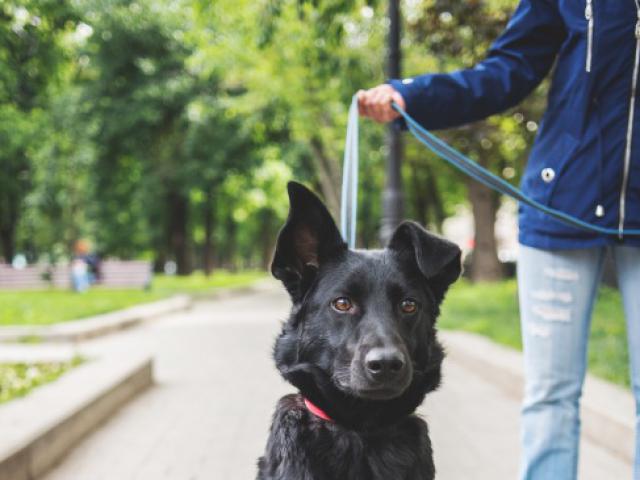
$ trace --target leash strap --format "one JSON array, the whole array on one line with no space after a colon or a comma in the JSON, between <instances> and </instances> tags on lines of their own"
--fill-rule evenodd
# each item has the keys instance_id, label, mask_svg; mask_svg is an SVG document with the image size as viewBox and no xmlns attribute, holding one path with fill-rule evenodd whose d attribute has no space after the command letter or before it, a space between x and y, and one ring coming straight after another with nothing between
<instances>
[{"instance_id":1,"label":"leash strap","mask_svg":"<svg viewBox=\"0 0 640 480\"><path fill-rule=\"evenodd\" d=\"M515 187L500 177L496 175L453 148L420 125L397 104L393 102L393 107L404 119L409 130L413 136L430 150L444 160L473 179L496 191L534 208L562 222L575 227L599 233L618 236L622 235L633 236L640 236L640 229L621 230L599 226L582 220L576 217L543 204L526 195L523 191Z\"/></svg>"},{"instance_id":2,"label":"leash strap","mask_svg":"<svg viewBox=\"0 0 640 480\"><path fill-rule=\"evenodd\" d=\"M341 232L344 239L350 248L355 248L356 244L357 198L358 184L358 165L359 161L358 140L358 122L359 120L358 103L355 95L349 108L347 130L344 153L341 200Z\"/></svg>"}]
</instances>

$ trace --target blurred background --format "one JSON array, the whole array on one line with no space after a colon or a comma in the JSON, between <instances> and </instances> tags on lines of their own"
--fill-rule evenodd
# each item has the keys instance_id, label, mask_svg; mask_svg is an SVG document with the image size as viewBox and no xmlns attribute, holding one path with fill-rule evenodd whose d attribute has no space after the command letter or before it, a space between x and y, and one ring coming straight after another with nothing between
<instances>
[{"instance_id":1,"label":"blurred background","mask_svg":"<svg viewBox=\"0 0 640 480\"><path fill-rule=\"evenodd\" d=\"M385 81L388 23L386 2L344 1L266 1L262 2L178 0L3 0L0 9L0 165L0 253L7 264L21 254L28 262L58 263L72 257L76 241L87 238L100 258L147 259L159 273L172 261L179 276L198 270L264 268L268 264L276 234L286 215L286 181L293 178L307 183L323 196L334 213L338 213L342 156L347 110L353 93ZM494 227L500 198L468 181L407 137L402 162L403 214L441 232L447 219L457 214L469 219L462 241L476 249L477 261L489 266L473 271L478 280L500 278ZM479 60L505 24L517 1L497 0L469 2L414 0L403 3L402 74L407 75L460 68ZM504 115L444 135L454 146L507 178L517 183L544 104L544 88L522 105ZM362 166L358 234L361 247L379 245L386 156L384 127L363 121L361 139Z\"/></svg>"},{"instance_id":2,"label":"blurred background","mask_svg":"<svg viewBox=\"0 0 640 480\"><path fill-rule=\"evenodd\" d=\"M382 83L393 74L401 77L468 67L483 58L515 8L518 0L411 0L389 2L354 0L0 0L0 324L13 347L0 343L0 353L45 343L51 331L32 330L184 294L209 301L216 290L245 288L265 279L278 231L287 215L286 182L292 179L303 182L319 193L337 218L340 202L342 159L348 107L355 91ZM385 224L409 217L457 242L465 250L466 279L456 285L443 313L442 328L477 332L510 347L520 348L516 285L513 278L517 244L516 205L460 175L406 134L398 142L387 127L361 120L357 244L363 248L380 247ZM502 115L439 135L453 146L516 185L519 180L545 104L546 82L522 104ZM609 288L602 291L596 309L590 354L591 371L620 384L627 385L627 354L621 310L616 290ZM0 355L0 403L21 396L83 362L91 355L74 350L70 358L28 353ZM260 354L268 369L269 331ZM390 185L388 171L401 175ZM389 192L397 194L394 205L388 205Z\"/></svg>"}]
</instances>

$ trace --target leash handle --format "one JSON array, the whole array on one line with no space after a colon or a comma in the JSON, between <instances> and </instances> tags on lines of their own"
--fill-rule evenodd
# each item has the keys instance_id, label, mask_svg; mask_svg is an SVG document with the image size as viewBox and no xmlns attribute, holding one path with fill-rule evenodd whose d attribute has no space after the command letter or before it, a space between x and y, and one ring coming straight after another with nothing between
<instances>
[{"instance_id":1,"label":"leash handle","mask_svg":"<svg viewBox=\"0 0 640 480\"><path fill-rule=\"evenodd\" d=\"M359 115L357 98L354 94L349 110L343 162L342 188L341 195L341 232L344 239L350 248L355 248L356 242L357 204L358 180L359 148L358 129Z\"/></svg>"}]
</instances>

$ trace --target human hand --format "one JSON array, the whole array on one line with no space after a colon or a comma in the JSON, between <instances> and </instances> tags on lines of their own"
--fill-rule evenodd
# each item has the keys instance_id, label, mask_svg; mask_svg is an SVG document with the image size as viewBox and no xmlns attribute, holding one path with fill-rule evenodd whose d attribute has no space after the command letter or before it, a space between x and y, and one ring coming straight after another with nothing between
<instances>
[{"instance_id":1,"label":"human hand","mask_svg":"<svg viewBox=\"0 0 640 480\"><path fill-rule=\"evenodd\" d=\"M405 102L401 94L388 84L382 84L371 89L357 91L357 97L360 116L368 117L380 123L388 122L395 119L401 115L392 108L392 102L397 103L404 111L405 107Z\"/></svg>"}]
</instances>

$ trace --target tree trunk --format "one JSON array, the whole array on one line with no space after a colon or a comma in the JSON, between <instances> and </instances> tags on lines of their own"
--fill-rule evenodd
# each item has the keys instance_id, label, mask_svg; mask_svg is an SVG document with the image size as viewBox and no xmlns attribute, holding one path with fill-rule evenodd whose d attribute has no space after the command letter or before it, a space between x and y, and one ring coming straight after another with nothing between
<instances>
[{"instance_id":1,"label":"tree trunk","mask_svg":"<svg viewBox=\"0 0 640 480\"><path fill-rule=\"evenodd\" d=\"M19 198L19 192L5 192L4 198L0 199L0 225L0 244L4 258L6 263L11 263L16 252L15 238L19 214L19 205L21 202L21 198Z\"/></svg>"},{"instance_id":2,"label":"tree trunk","mask_svg":"<svg viewBox=\"0 0 640 480\"><path fill-rule=\"evenodd\" d=\"M429 211L431 220L435 225L438 231L442 231L442 225L446 217L442 200L436 180L436 176L430 164L426 163L424 168L427 175L427 182L426 180L427 190L426 195L429 206Z\"/></svg>"},{"instance_id":3,"label":"tree trunk","mask_svg":"<svg viewBox=\"0 0 640 480\"><path fill-rule=\"evenodd\" d=\"M167 257L166 252L164 248L160 249L156 249L156 250L153 262L153 273L164 273L165 265L167 261Z\"/></svg>"},{"instance_id":4,"label":"tree trunk","mask_svg":"<svg viewBox=\"0 0 640 480\"><path fill-rule=\"evenodd\" d=\"M188 275L192 273L193 268L190 256L188 233L188 220L189 202L186 196L181 193L173 191L168 194L169 228L169 241L176 263L178 275Z\"/></svg>"},{"instance_id":5,"label":"tree trunk","mask_svg":"<svg viewBox=\"0 0 640 480\"><path fill-rule=\"evenodd\" d=\"M340 211L341 181L341 174L340 165L337 160L330 157L326 154L324 146L320 138L315 137L310 140L311 149L313 153L312 157L315 165L325 202L330 212L333 214L334 218L338 218Z\"/></svg>"},{"instance_id":6,"label":"tree trunk","mask_svg":"<svg viewBox=\"0 0 640 480\"><path fill-rule=\"evenodd\" d=\"M265 270L269 270L273 254L276 235L273 228L275 219L272 213L267 210L261 217L261 234L262 252L261 267Z\"/></svg>"},{"instance_id":7,"label":"tree trunk","mask_svg":"<svg viewBox=\"0 0 640 480\"><path fill-rule=\"evenodd\" d=\"M431 166L428 162L419 162L414 160L410 162L412 172L411 179L413 192L412 197L413 208L416 216L416 220L420 222L427 227L434 226L438 232L442 230L442 224L446 218L441 197L433 170Z\"/></svg>"},{"instance_id":8,"label":"tree trunk","mask_svg":"<svg viewBox=\"0 0 640 480\"><path fill-rule=\"evenodd\" d=\"M204 218L204 226L205 230L204 235L203 254L203 267L206 276L210 276L214 268L214 257L213 232L215 221L215 209L213 203L213 190L210 186L205 193Z\"/></svg>"},{"instance_id":9,"label":"tree trunk","mask_svg":"<svg viewBox=\"0 0 640 480\"><path fill-rule=\"evenodd\" d=\"M471 279L475 282L500 280L503 276L501 266L497 256L497 246L495 236L495 228L496 216L499 202L497 197L491 190L475 181L471 180L467 182L469 198L472 207L475 229L474 250L472 255L471 274Z\"/></svg>"},{"instance_id":10,"label":"tree trunk","mask_svg":"<svg viewBox=\"0 0 640 480\"><path fill-rule=\"evenodd\" d=\"M0 229L0 241L2 248L3 256L6 263L10 264L12 261L15 254L15 239L14 228L7 226Z\"/></svg>"},{"instance_id":11,"label":"tree trunk","mask_svg":"<svg viewBox=\"0 0 640 480\"><path fill-rule=\"evenodd\" d=\"M416 216L416 220L426 226L429 220L429 207L427 195L423 194L424 190L423 179L421 175L420 167L416 161L410 161L409 164L412 171L411 179L413 192L412 196L413 210Z\"/></svg>"},{"instance_id":12,"label":"tree trunk","mask_svg":"<svg viewBox=\"0 0 640 480\"><path fill-rule=\"evenodd\" d=\"M226 243L226 250L222 260L223 267L231 271L235 271L236 269L235 257L236 245L236 233L237 227L235 222L231 213L229 212L227 216L225 224L226 224L225 229L227 234Z\"/></svg>"}]
</instances>

